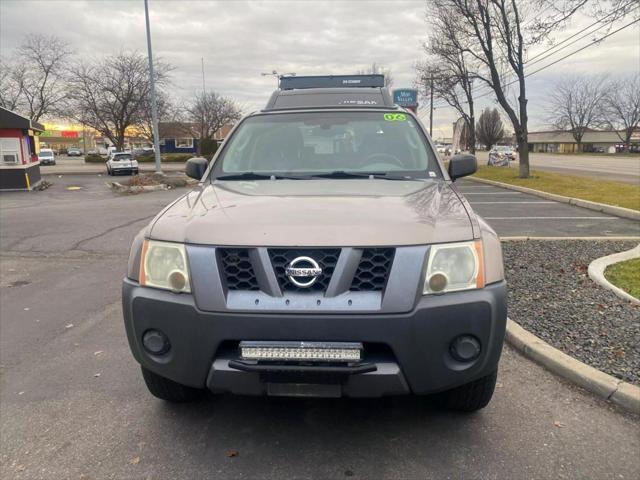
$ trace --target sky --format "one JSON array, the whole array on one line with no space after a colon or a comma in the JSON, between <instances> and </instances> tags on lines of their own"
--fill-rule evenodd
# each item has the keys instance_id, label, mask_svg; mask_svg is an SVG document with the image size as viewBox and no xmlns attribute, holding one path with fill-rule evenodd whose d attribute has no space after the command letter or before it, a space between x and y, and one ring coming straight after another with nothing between
<instances>
[{"instance_id":1,"label":"sky","mask_svg":"<svg viewBox=\"0 0 640 480\"><path fill-rule=\"evenodd\" d=\"M269 0L248 2L237 0L209 1L191 1L149 0L153 55L173 65L171 92L176 98L187 99L202 88L202 59L204 63L206 88L235 98L247 112L262 108L276 85L276 78L260 74L275 70L281 73L295 72L299 75L348 74L367 69L373 62L392 71L395 88L414 86L416 63L425 57L421 47L430 30L424 0L279 1ZM143 0L50 0L46 1L0 0L0 55L10 56L25 34L40 32L56 35L71 45L77 58L94 61L115 53L134 50L146 54L146 39ZM582 73L620 75L640 71L640 24L636 24L529 78L528 87L530 131L549 128L547 96L554 83L564 76ZM433 137L449 137L456 116L450 108L435 108ZM554 38L559 41L583 30L595 20L583 14L577 16ZM590 36L532 66L528 71L533 71L589 43ZM490 94L478 100L476 110L495 105ZM546 51L549 45L540 45L528 51L529 59ZM428 109L425 104L420 115L428 125ZM630 18L615 23L614 29L627 24Z\"/></svg>"}]
</instances>

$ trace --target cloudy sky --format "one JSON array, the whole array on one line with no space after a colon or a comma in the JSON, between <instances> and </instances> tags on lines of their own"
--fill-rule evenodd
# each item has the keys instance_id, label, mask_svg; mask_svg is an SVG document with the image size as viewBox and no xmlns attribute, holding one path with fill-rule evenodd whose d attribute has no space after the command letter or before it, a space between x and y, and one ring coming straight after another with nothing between
<instances>
[{"instance_id":1,"label":"cloudy sky","mask_svg":"<svg viewBox=\"0 0 640 480\"><path fill-rule=\"evenodd\" d=\"M424 0L279 1L273 0L246 2L237 0L213 1L183 1L149 0L154 54L173 65L173 92L176 97L187 98L202 87L201 58L204 59L206 87L235 98L249 111L262 107L276 84L275 78L260 76L262 71L295 72L299 74L347 74L366 68L374 62L392 70L395 87L411 87L415 76L414 65L422 58L421 45L429 31ZM131 50L146 52L143 0L82 0L60 1L0 0L0 47L2 56L8 56L28 32L44 32L59 36L75 48L77 57L98 61L106 55ZM627 74L640 70L640 29L637 24L531 77L528 82L531 130L546 127L545 96L558 78L569 73L594 73ZM455 115L449 109L440 108L435 111L434 137L449 136ZM594 20L585 15L577 17L556 37L559 41L585 29ZM591 35L531 67L530 72L590 42ZM480 107L492 104L491 95L479 100ZM541 46L528 53L531 58L549 47ZM628 18L614 25L614 29L629 22Z\"/></svg>"}]
</instances>

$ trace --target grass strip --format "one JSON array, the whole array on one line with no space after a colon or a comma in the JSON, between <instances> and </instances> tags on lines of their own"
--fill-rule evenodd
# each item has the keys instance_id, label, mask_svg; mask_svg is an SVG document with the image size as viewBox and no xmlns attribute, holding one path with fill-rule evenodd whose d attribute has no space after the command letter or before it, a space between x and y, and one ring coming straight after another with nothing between
<instances>
[{"instance_id":1,"label":"grass strip","mask_svg":"<svg viewBox=\"0 0 640 480\"><path fill-rule=\"evenodd\" d=\"M636 298L640 298L640 258L637 258L613 264L607 268L604 273L606 279L613 284Z\"/></svg>"}]
</instances>

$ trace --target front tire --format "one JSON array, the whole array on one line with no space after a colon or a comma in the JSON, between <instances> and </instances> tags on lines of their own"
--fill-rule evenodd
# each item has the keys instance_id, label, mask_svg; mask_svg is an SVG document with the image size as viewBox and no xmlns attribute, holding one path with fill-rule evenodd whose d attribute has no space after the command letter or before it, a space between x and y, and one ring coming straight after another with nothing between
<instances>
[{"instance_id":1,"label":"front tire","mask_svg":"<svg viewBox=\"0 0 640 480\"><path fill-rule=\"evenodd\" d=\"M143 367L141 367L143 377L147 387L151 394L160 399L173 403L183 403L196 400L203 396L205 390L190 387L183 385L161 376Z\"/></svg>"},{"instance_id":2,"label":"front tire","mask_svg":"<svg viewBox=\"0 0 640 480\"><path fill-rule=\"evenodd\" d=\"M497 375L497 370L492 373L468 383L447 391L436 394L435 399L438 405L446 409L464 412L473 412L481 409L487 406L493 395L496 383Z\"/></svg>"}]
</instances>

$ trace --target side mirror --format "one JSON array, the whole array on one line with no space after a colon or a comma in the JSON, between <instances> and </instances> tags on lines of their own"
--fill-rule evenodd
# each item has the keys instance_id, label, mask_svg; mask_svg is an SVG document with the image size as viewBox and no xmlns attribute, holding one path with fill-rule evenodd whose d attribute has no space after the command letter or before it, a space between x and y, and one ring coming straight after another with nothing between
<instances>
[{"instance_id":1,"label":"side mirror","mask_svg":"<svg viewBox=\"0 0 640 480\"><path fill-rule=\"evenodd\" d=\"M208 162L205 158L201 157L194 157L187 160L185 169L186 175L197 180L201 180L205 172L208 167Z\"/></svg>"},{"instance_id":2,"label":"side mirror","mask_svg":"<svg viewBox=\"0 0 640 480\"><path fill-rule=\"evenodd\" d=\"M455 181L455 179L473 174L477 171L477 161L475 155L465 154L459 154L454 156L449 160L448 171L451 180Z\"/></svg>"}]
</instances>

